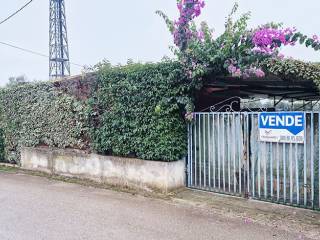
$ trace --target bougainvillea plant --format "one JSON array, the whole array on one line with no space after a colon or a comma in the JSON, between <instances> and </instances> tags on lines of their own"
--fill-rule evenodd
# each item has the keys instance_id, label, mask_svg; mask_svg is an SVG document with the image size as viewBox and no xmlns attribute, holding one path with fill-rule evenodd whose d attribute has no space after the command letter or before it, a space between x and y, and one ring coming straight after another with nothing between
<instances>
[{"instance_id":1,"label":"bougainvillea plant","mask_svg":"<svg viewBox=\"0 0 320 240\"><path fill-rule=\"evenodd\" d=\"M294 28L284 28L282 24L272 23L266 24L253 29L248 29L248 21L250 18L250 12L243 14L235 22L233 19L238 7L237 2L234 6L225 23L225 32L216 38L206 22L202 22L199 28L195 24L194 19L200 15L205 5L204 0L177 0L177 6L179 13L179 18L172 22L162 11L156 12L163 17L174 39L175 47L172 47L173 51L185 69L186 78L190 80L190 89L199 89L202 85L202 80L205 75L212 74L219 76L231 75L235 77L249 78L250 77L263 77L268 73L263 64L269 59L282 60L284 57L280 51L283 46L293 46L299 43L312 48L317 51L320 50L320 37L316 35L309 37L298 31ZM186 117L190 118L191 114L187 113Z\"/></svg>"},{"instance_id":2,"label":"bougainvillea plant","mask_svg":"<svg viewBox=\"0 0 320 240\"><path fill-rule=\"evenodd\" d=\"M200 16L202 8L204 8L205 4L206 3L202 0L183 0L177 2L177 5L180 15L178 20L174 22L174 31L173 29L174 43L182 50L186 50L187 46L189 40L195 37L200 39L201 40L203 39L203 35L202 32L197 33L197 32L192 31L190 28L190 22L195 18L199 16Z\"/></svg>"},{"instance_id":3,"label":"bougainvillea plant","mask_svg":"<svg viewBox=\"0 0 320 240\"><path fill-rule=\"evenodd\" d=\"M250 13L243 14L237 21L233 22L233 17L238 8L238 4L236 3L227 19L225 26L225 31L221 36L214 38L211 30L204 21L198 30L193 20L200 15L205 5L204 0L177 0L177 7L180 15L176 21L170 21L163 12L157 12L165 19L168 26L173 35L176 47L174 51L179 58L184 64L188 65L186 73L190 78L194 78L195 76L211 70L218 70L217 74L228 73L240 77L249 77L253 75L257 77L263 77L266 75L258 64L266 58L284 58L280 51L282 46L293 46L298 43L303 44L307 47L311 47L316 51L320 50L320 37L316 35L309 37L299 32L294 28L283 28L281 24L269 23L250 30L247 29L247 23L250 17ZM219 69L222 65L224 69Z\"/></svg>"}]
</instances>

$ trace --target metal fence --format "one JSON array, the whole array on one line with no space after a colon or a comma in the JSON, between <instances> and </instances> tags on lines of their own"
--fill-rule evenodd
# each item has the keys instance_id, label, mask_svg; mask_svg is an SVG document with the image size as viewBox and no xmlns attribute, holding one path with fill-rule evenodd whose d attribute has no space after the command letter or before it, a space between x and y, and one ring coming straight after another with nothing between
<instances>
[{"instance_id":1,"label":"metal fence","mask_svg":"<svg viewBox=\"0 0 320 240\"><path fill-rule=\"evenodd\" d=\"M315 209L320 209L320 191L319 187L320 173L319 169L320 161L320 138L319 131L320 127L319 112L305 112L305 140L303 144L289 143L272 143L259 141L258 112L248 113L241 112L237 113L195 113L193 123L189 125L188 183L188 187L246 197Z\"/></svg>"}]
</instances>

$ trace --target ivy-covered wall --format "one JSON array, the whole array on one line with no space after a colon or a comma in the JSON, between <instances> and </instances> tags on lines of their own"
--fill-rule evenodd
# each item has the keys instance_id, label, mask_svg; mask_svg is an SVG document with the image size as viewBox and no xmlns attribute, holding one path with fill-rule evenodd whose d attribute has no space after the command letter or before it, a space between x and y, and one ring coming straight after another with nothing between
<instances>
[{"instance_id":1,"label":"ivy-covered wall","mask_svg":"<svg viewBox=\"0 0 320 240\"><path fill-rule=\"evenodd\" d=\"M4 162L6 161L5 154L5 147L4 134L2 129L0 129L0 162Z\"/></svg>"},{"instance_id":2,"label":"ivy-covered wall","mask_svg":"<svg viewBox=\"0 0 320 240\"><path fill-rule=\"evenodd\" d=\"M181 82L182 70L178 63L168 61L156 64L131 64L120 67L113 67L101 64L97 74L89 74L84 78L72 79L55 82L28 83L0 89L0 129L3 133L3 141L0 134L0 160L16 163L20 161L20 150L22 146L35 147L34 146L83 149L109 155L135 157L148 160L171 161L182 159L186 155L187 143L186 123L184 119L184 108L186 100Z\"/></svg>"},{"instance_id":3,"label":"ivy-covered wall","mask_svg":"<svg viewBox=\"0 0 320 240\"><path fill-rule=\"evenodd\" d=\"M181 82L183 76L181 67L178 63L170 62L164 62L156 64L130 64L126 66L118 67L102 66L99 71L98 82L94 96L90 99L91 115L91 136L93 149L100 153L107 154L136 157L144 159L155 160L170 161L182 159L186 155L187 143L187 129L183 114L185 101L184 94Z\"/></svg>"},{"instance_id":4,"label":"ivy-covered wall","mask_svg":"<svg viewBox=\"0 0 320 240\"><path fill-rule=\"evenodd\" d=\"M73 97L61 92L53 86L53 83L43 82L45 83L30 83L1 89L0 94L0 126L3 132L5 160L11 162L19 162L20 156L20 150L21 146L37 146L67 148L65 147L76 148L84 148L87 146L86 137L87 128L86 127L86 114L85 105L78 101Z\"/></svg>"}]
</instances>

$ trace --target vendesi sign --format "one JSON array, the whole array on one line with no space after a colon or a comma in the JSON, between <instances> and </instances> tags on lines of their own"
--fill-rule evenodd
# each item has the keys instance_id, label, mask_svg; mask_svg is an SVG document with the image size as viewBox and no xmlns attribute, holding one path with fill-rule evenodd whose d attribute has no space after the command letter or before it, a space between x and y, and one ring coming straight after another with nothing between
<instances>
[{"instance_id":1,"label":"vendesi sign","mask_svg":"<svg viewBox=\"0 0 320 240\"><path fill-rule=\"evenodd\" d=\"M270 113L266 112L259 114L259 123L260 141L268 142L289 143L304 143L305 139L304 140L305 124L305 114L302 112L288 112Z\"/></svg>"}]
</instances>

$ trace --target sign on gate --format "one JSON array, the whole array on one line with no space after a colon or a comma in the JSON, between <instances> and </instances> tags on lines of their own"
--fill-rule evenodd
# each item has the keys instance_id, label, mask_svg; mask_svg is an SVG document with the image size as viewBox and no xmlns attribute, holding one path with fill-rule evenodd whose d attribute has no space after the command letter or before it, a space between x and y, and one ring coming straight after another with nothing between
<instances>
[{"instance_id":1,"label":"sign on gate","mask_svg":"<svg viewBox=\"0 0 320 240\"><path fill-rule=\"evenodd\" d=\"M304 140L305 122L305 116L303 112L287 112L271 113L265 112L259 114L259 123L260 141L268 142L291 143L304 143L305 139Z\"/></svg>"}]
</instances>

